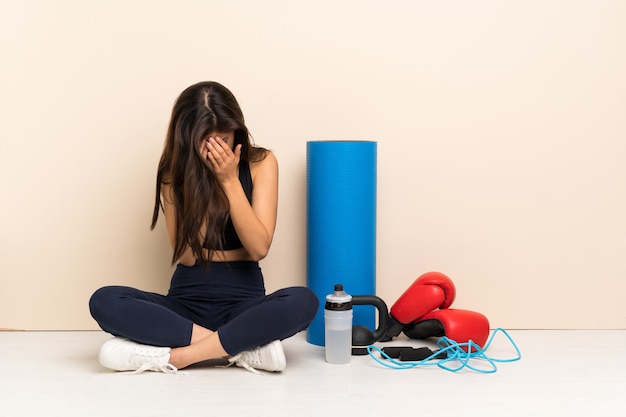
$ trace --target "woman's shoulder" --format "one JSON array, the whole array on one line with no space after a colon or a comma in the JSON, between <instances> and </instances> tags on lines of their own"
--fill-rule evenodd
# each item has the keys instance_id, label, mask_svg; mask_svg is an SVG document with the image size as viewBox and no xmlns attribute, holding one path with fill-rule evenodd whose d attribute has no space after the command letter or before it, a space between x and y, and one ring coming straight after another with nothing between
<instances>
[{"instance_id":1,"label":"woman's shoulder","mask_svg":"<svg viewBox=\"0 0 626 417\"><path fill-rule=\"evenodd\" d=\"M256 167L266 167L277 166L277 159L274 153L267 149L262 149L262 151L257 154L255 158L253 158L249 163L252 170Z\"/></svg>"},{"instance_id":2,"label":"woman's shoulder","mask_svg":"<svg viewBox=\"0 0 626 417\"><path fill-rule=\"evenodd\" d=\"M264 176L269 175L276 175L278 170L278 163L277 159L275 155L272 151L268 150L264 150L260 158L254 160L249 163L251 173L254 178L260 174Z\"/></svg>"}]
</instances>

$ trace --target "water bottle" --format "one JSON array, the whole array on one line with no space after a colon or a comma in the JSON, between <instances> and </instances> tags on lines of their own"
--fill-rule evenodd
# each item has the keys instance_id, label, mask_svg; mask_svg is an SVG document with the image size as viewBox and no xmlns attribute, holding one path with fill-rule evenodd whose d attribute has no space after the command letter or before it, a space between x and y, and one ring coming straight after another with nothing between
<instances>
[{"instance_id":1,"label":"water bottle","mask_svg":"<svg viewBox=\"0 0 626 417\"><path fill-rule=\"evenodd\" d=\"M327 362L333 364L346 364L350 362L352 346L352 319L353 315L352 306L352 297L344 291L343 285L337 283L332 294L327 295L326 300L324 314L325 336L325 353Z\"/></svg>"}]
</instances>

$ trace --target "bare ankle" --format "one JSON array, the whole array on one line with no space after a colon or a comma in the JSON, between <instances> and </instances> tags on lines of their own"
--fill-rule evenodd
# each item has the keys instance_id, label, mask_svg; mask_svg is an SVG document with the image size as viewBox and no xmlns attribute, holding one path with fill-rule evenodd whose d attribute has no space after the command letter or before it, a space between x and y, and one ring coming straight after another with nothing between
<instances>
[{"instance_id":1,"label":"bare ankle","mask_svg":"<svg viewBox=\"0 0 626 417\"><path fill-rule=\"evenodd\" d=\"M192 332L190 344L193 344L209 336L214 333L214 332L208 329L198 325L194 323L192 328Z\"/></svg>"}]
</instances>

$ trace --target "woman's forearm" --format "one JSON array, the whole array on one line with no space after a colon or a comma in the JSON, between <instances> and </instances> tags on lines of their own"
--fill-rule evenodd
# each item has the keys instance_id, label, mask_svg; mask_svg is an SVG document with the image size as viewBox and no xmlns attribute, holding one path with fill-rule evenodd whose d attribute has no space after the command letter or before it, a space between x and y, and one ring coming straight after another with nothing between
<instances>
[{"instance_id":1,"label":"woman's forearm","mask_svg":"<svg viewBox=\"0 0 626 417\"><path fill-rule=\"evenodd\" d=\"M244 191L239 181L234 181L231 183L223 184L230 206L230 215L237 234L244 247L252 259L257 260L263 259L267 254L271 245L273 234L273 230L268 230L266 225L260 219L250 203L248 201Z\"/></svg>"}]
</instances>

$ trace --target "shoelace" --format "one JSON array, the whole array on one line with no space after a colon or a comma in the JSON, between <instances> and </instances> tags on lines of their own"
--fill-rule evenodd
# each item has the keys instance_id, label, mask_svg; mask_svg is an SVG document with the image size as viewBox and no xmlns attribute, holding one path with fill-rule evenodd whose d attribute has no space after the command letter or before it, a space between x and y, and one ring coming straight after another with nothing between
<instances>
[{"instance_id":1,"label":"shoelace","mask_svg":"<svg viewBox=\"0 0 626 417\"><path fill-rule=\"evenodd\" d=\"M227 367L231 366L234 364L238 366L242 367L255 374L259 375L263 375L262 373L255 369L251 366L242 358L243 354L238 354L233 357L229 359L228 358L229 364L225 366Z\"/></svg>"},{"instance_id":2,"label":"shoelace","mask_svg":"<svg viewBox=\"0 0 626 417\"><path fill-rule=\"evenodd\" d=\"M141 349L136 349L131 361L135 366L139 365L139 368L132 373L137 374L147 371L152 371L161 372L169 374L174 374L178 373L178 369L176 367L169 363L169 354L154 355L154 353L149 350Z\"/></svg>"},{"instance_id":3,"label":"shoelace","mask_svg":"<svg viewBox=\"0 0 626 417\"><path fill-rule=\"evenodd\" d=\"M178 369L174 366L169 363L165 364L153 362L148 362L150 363L145 363L132 373L137 374L147 371L154 371L161 372L169 374L174 374L178 373Z\"/></svg>"}]
</instances>

